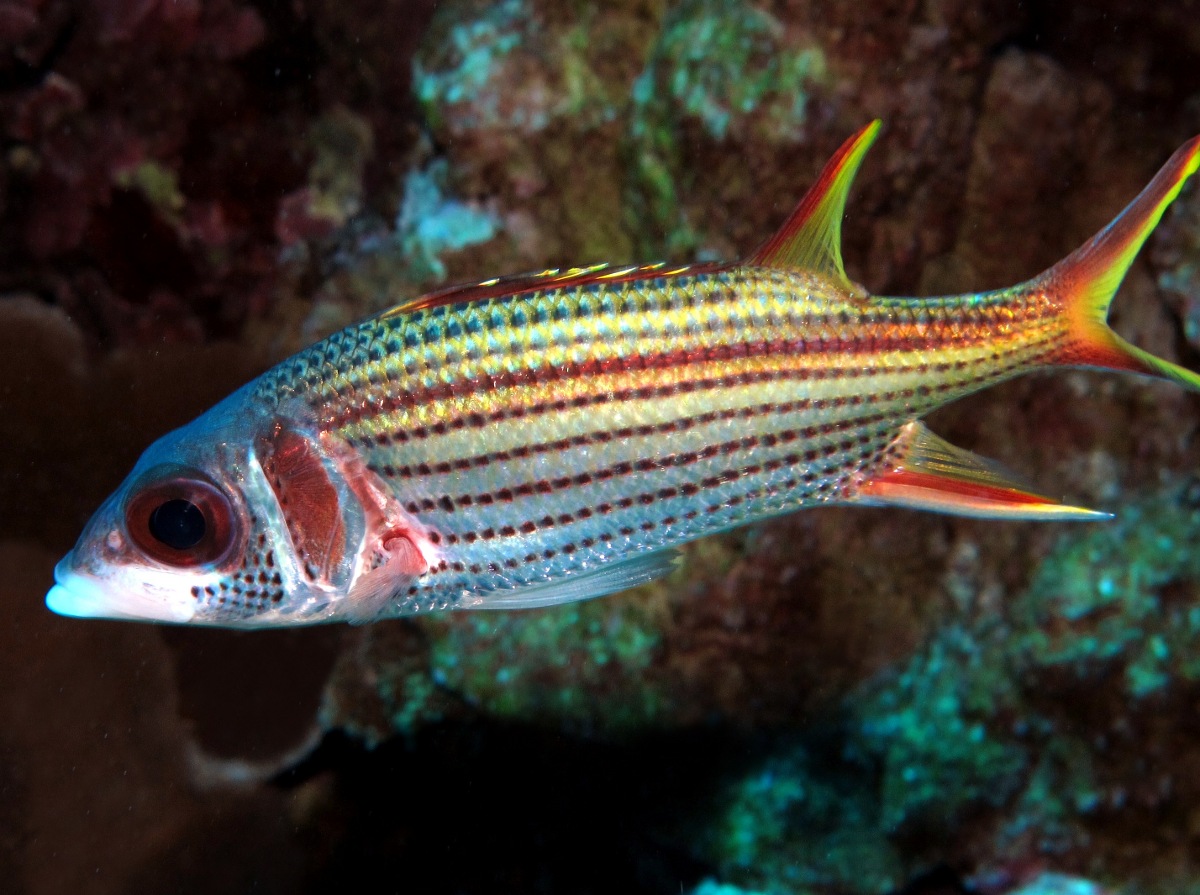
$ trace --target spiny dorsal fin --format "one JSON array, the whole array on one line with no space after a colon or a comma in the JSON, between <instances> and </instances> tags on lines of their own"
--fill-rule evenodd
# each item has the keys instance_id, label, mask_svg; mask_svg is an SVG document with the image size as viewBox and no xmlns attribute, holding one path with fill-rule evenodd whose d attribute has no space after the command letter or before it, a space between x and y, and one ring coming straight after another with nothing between
<instances>
[{"instance_id":1,"label":"spiny dorsal fin","mask_svg":"<svg viewBox=\"0 0 1200 895\"><path fill-rule=\"evenodd\" d=\"M856 289L844 272L841 251L841 226L850 187L864 157L877 135L881 124L878 118L846 141L825 166L818 178L780 229L750 256L748 263L761 266L813 271L824 275L849 290Z\"/></svg>"},{"instance_id":2,"label":"spiny dorsal fin","mask_svg":"<svg viewBox=\"0 0 1200 895\"><path fill-rule=\"evenodd\" d=\"M380 315L380 320L439 307L485 300L491 298L503 298L531 292L556 289L573 289L597 283L613 284L660 277L665 278L711 274L729 267L728 263L706 262L691 264L670 264L665 261L647 264L619 266L607 263L564 269L550 269L538 272L494 278L480 282L454 285L401 302Z\"/></svg>"}]
</instances>

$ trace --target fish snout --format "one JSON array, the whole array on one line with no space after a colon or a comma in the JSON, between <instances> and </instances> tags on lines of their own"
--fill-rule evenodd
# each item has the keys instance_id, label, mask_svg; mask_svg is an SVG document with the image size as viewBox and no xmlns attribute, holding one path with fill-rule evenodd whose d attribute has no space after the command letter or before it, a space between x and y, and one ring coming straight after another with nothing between
<instances>
[{"instance_id":1,"label":"fish snout","mask_svg":"<svg viewBox=\"0 0 1200 895\"><path fill-rule=\"evenodd\" d=\"M69 555L57 564L54 574L56 583L46 594L46 606L58 615L81 618L100 618L185 623L191 621L195 613L194 603L176 594L145 584L141 586L121 586L116 582L74 569L73 557Z\"/></svg>"}]
</instances>

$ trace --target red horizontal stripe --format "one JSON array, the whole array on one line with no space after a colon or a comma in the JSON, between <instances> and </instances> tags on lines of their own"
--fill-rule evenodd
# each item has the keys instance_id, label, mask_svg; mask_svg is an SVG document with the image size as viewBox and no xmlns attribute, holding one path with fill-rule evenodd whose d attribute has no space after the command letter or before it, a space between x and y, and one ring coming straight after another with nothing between
<instances>
[{"instance_id":1,"label":"red horizontal stripe","mask_svg":"<svg viewBox=\"0 0 1200 895\"><path fill-rule=\"evenodd\" d=\"M706 446L698 450L616 462L608 466L556 478L526 481L492 491L443 496L437 500L430 498L406 504L406 511L415 514L440 508L447 512L471 506L510 502L537 494L541 495L625 477L635 473L685 467L717 456L752 450L760 446L773 447L778 444L833 436L861 427L881 423L891 415L876 413L859 417L795 429L788 429L762 435L750 434L737 439ZM820 454L816 449L808 449L804 460L815 461Z\"/></svg>"},{"instance_id":2,"label":"red horizontal stripe","mask_svg":"<svg viewBox=\"0 0 1200 895\"><path fill-rule=\"evenodd\" d=\"M390 394L375 403L354 402L335 407L323 424L326 429L342 428L387 413L504 389L514 389L547 383L642 371L660 371L700 364L771 356L792 357L811 355L852 355L929 349L952 350L980 340L962 338L935 344L925 337L868 338L849 339L779 340L716 346L700 351L680 351L564 364L560 366L500 373L492 376L471 378L427 388ZM820 379L857 375L856 368L832 368L810 368L802 378ZM930 371L950 369L953 365L927 364ZM675 391L685 390L681 382L673 387ZM571 402L564 401L562 409L567 409Z\"/></svg>"},{"instance_id":3,"label":"red horizontal stripe","mask_svg":"<svg viewBox=\"0 0 1200 895\"><path fill-rule=\"evenodd\" d=\"M977 482L971 482L908 469L897 469L871 480L863 487L863 493L885 495L894 488L911 488L961 496L987 502L995 502L1005 504L1043 504L1048 502L1046 497L1008 487Z\"/></svg>"}]
</instances>

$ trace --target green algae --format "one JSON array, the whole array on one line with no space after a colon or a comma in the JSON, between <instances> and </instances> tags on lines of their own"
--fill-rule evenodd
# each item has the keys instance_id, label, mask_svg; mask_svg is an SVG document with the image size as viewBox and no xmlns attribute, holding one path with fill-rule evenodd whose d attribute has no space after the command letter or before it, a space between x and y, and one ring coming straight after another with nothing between
<instances>
[{"instance_id":1,"label":"green algae","mask_svg":"<svg viewBox=\"0 0 1200 895\"><path fill-rule=\"evenodd\" d=\"M411 735L420 727L439 721L445 715L439 699L441 695L432 678L427 674L419 672L411 672L380 681L380 697L389 705L394 707L389 717L391 729L403 735Z\"/></svg>"},{"instance_id":2,"label":"green algae","mask_svg":"<svg viewBox=\"0 0 1200 895\"><path fill-rule=\"evenodd\" d=\"M670 10L654 52L651 65L636 81L633 96L636 110L645 110L661 99L671 105L675 116L696 118L714 140L723 140L749 125L750 115L762 109L765 113L764 131L774 138L797 140L803 136L810 86L825 79L826 67L823 52L816 46L797 48L785 46L786 34L781 23L760 7L737 0L685 0Z\"/></svg>"},{"instance_id":3,"label":"green algae","mask_svg":"<svg viewBox=\"0 0 1200 895\"><path fill-rule=\"evenodd\" d=\"M429 671L429 649L422 633L410 622L374 626L355 647L343 653L334 671L335 686L325 689L320 709L320 722L325 729L340 728L359 739L370 749L394 737L409 739L425 727L461 715L462 702L456 695L439 686Z\"/></svg>"},{"instance_id":4,"label":"green algae","mask_svg":"<svg viewBox=\"0 0 1200 895\"><path fill-rule=\"evenodd\" d=\"M410 171L405 178L403 200L396 220L394 242L399 249L401 262L405 265L406 277L416 282L441 281L446 278L446 268L441 256L447 252L456 252L491 239L498 233L499 223L497 216L484 208L463 202L447 194L448 164L444 159L435 159L428 166Z\"/></svg>"},{"instance_id":5,"label":"green algae","mask_svg":"<svg viewBox=\"0 0 1200 895\"><path fill-rule=\"evenodd\" d=\"M589 4L582 10L575 24L560 36L558 46L562 100L557 105L557 112L564 117L574 120L577 124L596 125L616 119L626 101L621 91L622 81L604 77L598 70L593 57L597 37L599 10ZM623 35L618 45L623 46L632 35Z\"/></svg>"},{"instance_id":6,"label":"green algae","mask_svg":"<svg viewBox=\"0 0 1200 895\"><path fill-rule=\"evenodd\" d=\"M1054 873L1042 873L1030 882L1013 891L1010 895L1105 895L1106 889L1102 889L1098 884L1085 879Z\"/></svg>"},{"instance_id":7,"label":"green algae","mask_svg":"<svg viewBox=\"0 0 1200 895\"><path fill-rule=\"evenodd\" d=\"M634 226L669 235L661 249L674 256L694 251L700 239L683 215L681 196L690 185L684 176L683 128L693 121L714 141L752 138L770 143L797 142L803 138L812 90L827 79L825 56L818 45L796 45L779 22L766 11L743 0L685 0L669 10L646 67L634 84L626 150L632 176L628 192L629 216Z\"/></svg>"},{"instance_id":8,"label":"green algae","mask_svg":"<svg viewBox=\"0 0 1200 895\"><path fill-rule=\"evenodd\" d=\"M621 159L618 149L627 116L630 88L644 54L636 48L653 38L638 14L620 6L580 6L568 16L546 5L517 2L487 4L472 0L456 0L440 8L414 63L413 90L432 138L442 146L454 165L455 183L476 194L519 207L506 251L521 250L526 265L535 246L543 252L536 264L559 251L567 261L626 260L634 254L623 216Z\"/></svg>"},{"instance_id":9,"label":"green algae","mask_svg":"<svg viewBox=\"0 0 1200 895\"><path fill-rule=\"evenodd\" d=\"M464 10L456 9L456 16L445 15L444 20L454 20L444 30L444 36L431 48L414 58L412 70L413 91L428 121L435 126L441 121L447 108L470 103L473 110L465 125L469 127L494 126L504 119L500 92L495 82L503 60L527 39L526 30L532 20L531 11L523 0L504 0L483 8L477 16L460 17ZM529 120L525 125L536 127L538 122Z\"/></svg>"},{"instance_id":10,"label":"green algae","mask_svg":"<svg viewBox=\"0 0 1200 895\"><path fill-rule=\"evenodd\" d=\"M1093 810L1099 799L1091 748L1059 720L1070 708L1039 697L1045 673L1066 671L1080 686L1099 679L1121 681L1127 706L1200 677L1200 614L1195 603L1200 575L1200 512L1188 500L1185 486L1178 486L1124 506L1117 522L1074 529L1044 558L1026 591L1013 602L1007 624L994 621L973 628L948 625L900 671L887 676L879 690L853 707L862 722L861 749L882 760L881 817L888 827L899 827L915 818L949 825L980 805L998 809L1012 802L1011 834L1039 824L1045 846L1071 841L1070 826Z\"/></svg>"},{"instance_id":11,"label":"green algae","mask_svg":"<svg viewBox=\"0 0 1200 895\"><path fill-rule=\"evenodd\" d=\"M913 822L924 828L949 829L979 804L1000 806L1019 788L1028 760L1027 750L994 727L996 717L1019 709L1019 696L993 644L960 627L948 627L877 692L857 705L861 737L856 746L883 763L880 790L881 822L886 829L899 829Z\"/></svg>"},{"instance_id":12,"label":"green algae","mask_svg":"<svg viewBox=\"0 0 1200 895\"><path fill-rule=\"evenodd\" d=\"M704 880L691 891L690 895L765 895L765 893L757 892L718 882L710 878Z\"/></svg>"},{"instance_id":13,"label":"green algae","mask_svg":"<svg viewBox=\"0 0 1200 895\"><path fill-rule=\"evenodd\" d=\"M1011 648L1025 669L1060 669L1080 680L1118 673L1126 695L1135 702L1160 692L1174 681L1200 680L1200 606L1196 602L1200 571L1200 511L1183 485L1145 500L1124 505L1116 521L1064 539L1041 565L1027 593L1014 605L1013 618L1019 632Z\"/></svg>"},{"instance_id":14,"label":"green algae","mask_svg":"<svg viewBox=\"0 0 1200 895\"><path fill-rule=\"evenodd\" d=\"M594 6L582 7L567 26L544 24L540 10L524 0L508 0L493 4L462 0L442 7L413 65L413 92L432 130L459 133L484 131L542 133L554 122L565 122L568 131L576 132L614 121L627 103L627 85L622 66L612 66L607 54L625 49L638 35L620 27L625 19Z\"/></svg>"},{"instance_id":15,"label":"green algae","mask_svg":"<svg viewBox=\"0 0 1200 895\"><path fill-rule=\"evenodd\" d=\"M853 773L812 760L804 746L785 747L742 776L728 782L718 797L711 824L701 840L705 857L715 861L725 879L768 892L807 893L821 891L886 891L897 885L903 874L897 852L874 822L876 807Z\"/></svg>"},{"instance_id":16,"label":"green algae","mask_svg":"<svg viewBox=\"0 0 1200 895\"><path fill-rule=\"evenodd\" d=\"M498 718L560 726L580 732L616 733L653 727L669 702L664 688L649 672L661 646L662 606L642 588L620 596L541 609L510 612L476 612L423 619L421 623L431 643L430 670L433 679L477 709Z\"/></svg>"},{"instance_id":17,"label":"green algae","mask_svg":"<svg viewBox=\"0 0 1200 895\"><path fill-rule=\"evenodd\" d=\"M1085 742L1065 731L1060 731L1046 719L1037 719L1044 741L1020 794L1004 817L997 833L999 848L1018 851L1030 845L1041 854L1059 854L1088 844L1089 835L1079 821L1095 810L1100 799L1093 755Z\"/></svg>"},{"instance_id":18,"label":"green algae","mask_svg":"<svg viewBox=\"0 0 1200 895\"><path fill-rule=\"evenodd\" d=\"M424 725L469 714L484 714L494 719L559 728L581 735L618 738L679 725L675 691L676 672L664 664L665 634L671 623L671 595L687 587L690 580L727 568L733 560L731 548L715 538L711 549L690 549L688 564L664 579L609 597L539 609L462 612L419 616L403 624L375 626L366 633L364 644L339 667L336 686L327 691L321 717L325 728L342 727L373 746L393 735L408 737Z\"/></svg>"},{"instance_id":19,"label":"green algae","mask_svg":"<svg viewBox=\"0 0 1200 895\"><path fill-rule=\"evenodd\" d=\"M422 617L417 620L429 646L429 673L441 689L478 710L498 718L559 727L587 735L620 736L676 727L687 710L677 702L678 670L667 665L667 634L672 624L671 597L687 590L691 582L715 578L727 573L743 550L744 535L704 539L685 548L685 562L671 575L632 590L598 599L538 609L514 611L479 611Z\"/></svg>"},{"instance_id":20,"label":"green algae","mask_svg":"<svg viewBox=\"0 0 1200 895\"><path fill-rule=\"evenodd\" d=\"M883 763L879 794L882 824L892 830L913 823L950 833L957 822L985 810L997 821L997 847L1002 851L1054 854L1087 849L1094 840L1098 811L1120 803L1122 787L1111 782L1142 763L1142 749L1171 748L1135 739L1122 749L1113 748L1108 727L1137 728L1141 711L1151 712L1200 677L1200 516L1191 485L1179 484L1123 505L1116 522L1070 529L1039 565L1028 587L1010 606L1006 619L968 626L948 625L901 671L886 676L872 697L849 706L863 721L863 736L853 745Z\"/></svg>"}]
</instances>

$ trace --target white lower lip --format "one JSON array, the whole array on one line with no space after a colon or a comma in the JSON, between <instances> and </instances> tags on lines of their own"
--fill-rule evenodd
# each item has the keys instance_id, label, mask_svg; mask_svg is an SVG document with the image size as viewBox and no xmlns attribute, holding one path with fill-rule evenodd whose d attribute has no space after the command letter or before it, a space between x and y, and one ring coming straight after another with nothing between
<instances>
[{"instance_id":1,"label":"white lower lip","mask_svg":"<svg viewBox=\"0 0 1200 895\"><path fill-rule=\"evenodd\" d=\"M73 593L61 584L55 584L46 595L46 605L52 611L60 615L75 617L94 617L97 613L81 599L78 593Z\"/></svg>"},{"instance_id":2,"label":"white lower lip","mask_svg":"<svg viewBox=\"0 0 1200 895\"><path fill-rule=\"evenodd\" d=\"M175 601L143 595L131 590L110 589L94 579L62 568L61 564L55 571L56 583L46 595L46 605L52 612L69 617L156 621L180 623L191 621L194 613L193 606Z\"/></svg>"}]
</instances>

